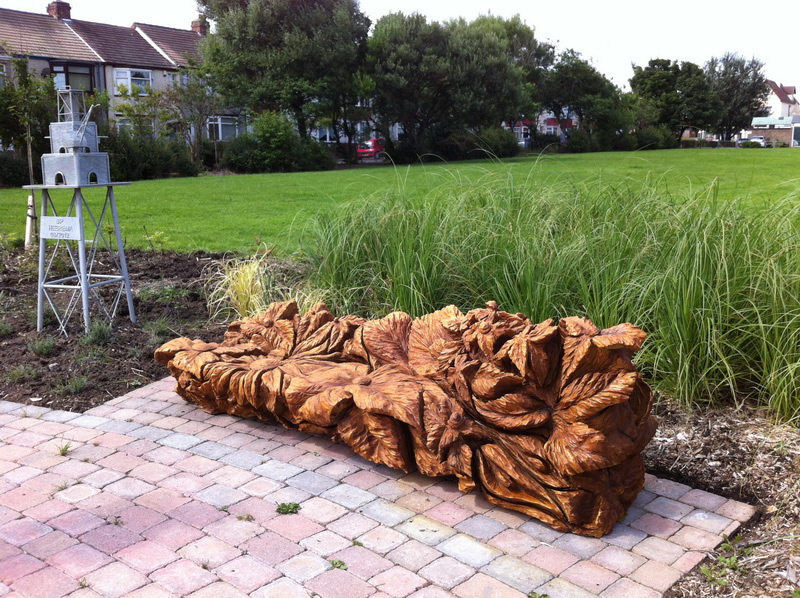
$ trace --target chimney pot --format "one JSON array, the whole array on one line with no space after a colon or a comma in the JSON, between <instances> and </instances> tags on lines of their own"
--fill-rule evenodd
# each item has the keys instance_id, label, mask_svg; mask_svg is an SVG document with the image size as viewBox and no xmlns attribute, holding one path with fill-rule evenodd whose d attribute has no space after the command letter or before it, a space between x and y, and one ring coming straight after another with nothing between
<instances>
[{"instance_id":1,"label":"chimney pot","mask_svg":"<svg viewBox=\"0 0 800 598\"><path fill-rule=\"evenodd\" d=\"M66 20L71 19L71 7L69 3L61 0L53 0L47 7L47 13L57 19Z\"/></svg>"},{"instance_id":2,"label":"chimney pot","mask_svg":"<svg viewBox=\"0 0 800 598\"><path fill-rule=\"evenodd\" d=\"M191 22L191 30L204 36L207 35L209 27L208 22L205 18L202 17L198 19Z\"/></svg>"}]
</instances>

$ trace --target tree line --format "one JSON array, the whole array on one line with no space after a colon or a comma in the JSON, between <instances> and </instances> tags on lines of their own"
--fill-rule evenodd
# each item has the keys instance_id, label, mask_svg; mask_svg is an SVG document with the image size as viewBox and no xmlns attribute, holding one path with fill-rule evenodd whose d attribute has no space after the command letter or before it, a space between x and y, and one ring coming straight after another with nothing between
<instances>
[{"instance_id":1,"label":"tree line","mask_svg":"<svg viewBox=\"0 0 800 598\"><path fill-rule=\"evenodd\" d=\"M289 115L301 137L307 137L315 127L331 127L335 138L346 138L351 146L356 137L356 123L367 121L387 142L387 150L396 159L409 160L447 146L447 140L528 118L534 122L546 110L558 119L575 118L580 125L572 149L631 149L661 135L660 144L668 146L689 128L704 129L727 139L749 125L753 116L760 115L768 92L762 62L728 53L703 65L655 58L645 66L634 66L630 93L624 93L575 50L557 51L553 45L536 37L534 29L520 19L484 16L469 23L462 19L432 23L420 14L390 13L372 25L355 0L201 0L206 16L216 22L216 32L208 37L202 52L213 84L229 104L245 106L254 111L281 110ZM389 133L399 124L399 140Z\"/></svg>"},{"instance_id":2,"label":"tree line","mask_svg":"<svg viewBox=\"0 0 800 598\"><path fill-rule=\"evenodd\" d=\"M332 161L309 142L315 129L330 128L340 157L355 161L360 122L385 140L388 153L397 162L412 162L428 155L452 159L476 156L476 147L504 156L519 150L512 134L499 128L501 123L531 120L531 144L542 148L564 140L536 130L538 116L547 112L560 121L573 118L578 127L565 130L567 151L580 151L675 147L687 128L704 129L726 140L750 125L752 117L763 115L768 90L762 62L731 53L709 59L705 65L656 58L644 66L632 65L631 92L623 92L579 53L538 39L533 28L517 17L489 16L435 23L418 14L390 13L372 24L355 0L201 0L198 4L217 29L201 43L202 61L186 70L178 83L165 92L123 93L114 107L132 125L126 134L109 127L112 168L128 170L118 175L126 179L162 177L165 169L186 174L221 162L238 171L289 170L332 167ZM22 61L0 91L0 138L18 148L19 161L37 165L35 155L45 150L47 123L55 117L55 94L29 76ZM206 140L205 120L228 106L243 110L251 118L251 134L226 148L227 157ZM190 155L157 140L167 136L187 139ZM6 152L0 154L0 181L9 184L11 163ZM32 175L15 162L20 178ZM108 106L108 97L101 94L93 100ZM23 148L31 148L32 160L24 160ZM135 173L127 166L142 164Z\"/></svg>"}]
</instances>

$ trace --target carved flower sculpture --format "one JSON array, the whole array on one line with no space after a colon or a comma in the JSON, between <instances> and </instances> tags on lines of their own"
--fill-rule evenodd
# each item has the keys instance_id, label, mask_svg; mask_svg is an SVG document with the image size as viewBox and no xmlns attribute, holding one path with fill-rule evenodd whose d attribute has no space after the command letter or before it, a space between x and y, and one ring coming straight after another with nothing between
<instances>
[{"instance_id":1,"label":"carved flower sculpture","mask_svg":"<svg viewBox=\"0 0 800 598\"><path fill-rule=\"evenodd\" d=\"M414 468L429 476L455 475L463 492L479 487L490 501L533 515L560 529L591 535L606 534L621 517L643 484L644 470L640 453L655 431L655 419L649 415L652 395L630 359L646 338L644 332L628 323L602 331L582 317L533 324L525 315L501 312L494 302L465 314L452 306L416 319L400 311L370 322L353 316L336 318L321 303L301 317L294 302L273 303L263 315L231 323L222 345L177 338L156 351L156 360L168 366L178 381L178 393L208 411L277 420L284 426L327 436L347 444L362 457L410 472Z\"/></svg>"}]
</instances>

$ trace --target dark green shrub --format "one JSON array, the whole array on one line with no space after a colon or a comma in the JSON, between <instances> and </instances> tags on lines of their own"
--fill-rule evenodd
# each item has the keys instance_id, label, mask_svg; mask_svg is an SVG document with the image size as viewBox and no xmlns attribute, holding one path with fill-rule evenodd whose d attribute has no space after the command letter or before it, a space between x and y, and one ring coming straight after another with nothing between
<instances>
[{"instance_id":1,"label":"dark green shrub","mask_svg":"<svg viewBox=\"0 0 800 598\"><path fill-rule=\"evenodd\" d=\"M685 149L694 149L700 147L697 139L692 138L680 139L680 148Z\"/></svg>"},{"instance_id":2,"label":"dark green shrub","mask_svg":"<svg viewBox=\"0 0 800 598\"><path fill-rule=\"evenodd\" d=\"M614 149L618 151L635 151L638 147L638 140L636 136L631 134L624 134L619 136L616 140L615 144Z\"/></svg>"},{"instance_id":3,"label":"dark green shrub","mask_svg":"<svg viewBox=\"0 0 800 598\"><path fill-rule=\"evenodd\" d=\"M20 187L29 183L27 161L11 152L0 152L0 187Z\"/></svg>"},{"instance_id":4,"label":"dark green shrub","mask_svg":"<svg viewBox=\"0 0 800 598\"><path fill-rule=\"evenodd\" d=\"M535 146L541 149L545 149L549 151L559 151L561 146L561 137L557 134L546 133L537 135L535 139Z\"/></svg>"},{"instance_id":5,"label":"dark green shrub","mask_svg":"<svg viewBox=\"0 0 800 598\"><path fill-rule=\"evenodd\" d=\"M651 150L660 149L662 137L659 131L656 127L647 127L636 132L637 143L640 150Z\"/></svg>"},{"instance_id":6,"label":"dark green shrub","mask_svg":"<svg viewBox=\"0 0 800 598\"><path fill-rule=\"evenodd\" d=\"M301 139L290 122L279 112L265 112L253 121L253 133L241 135L226 143L221 165L239 173L278 172L287 172L332 169L335 164L327 146L314 141Z\"/></svg>"},{"instance_id":7,"label":"dark green shrub","mask_svg":"<svg viewBox=\"0 0 800 598\"><path fill-rule=\"evenodd\" d=\"M581 129L573 129L567 142L567 151L571 153L584 153L598 150L597 145L589 133Z\"/></svg>"},{"instance_id":8,"label":"dark green shrub","mask_svg":"<svg viewBox=\"0 0 800 598\"><path fill-rule=\"evenodd\" d=\"M109 153L112 180L123 181L131 181L179 176L196 176L199 172L198 166L193 162L189 148L179 141L152 137L125 130L117 131L112 129L108 133L108 138L101 149Z\"/></svg>"},{"instance_id":9,"label":"dark green shrub","mask_svg":"<svg viewBox=\"0 0 800 598\"><path fill-rule=\"evenodd\" d=\"M258 140L251 134L245 133L226 142L221 161L222 166L239 173L256 173L264 171L264 160L260 150L260 146Z\"/></svg>"},{"instance_id":10,"label":"dark green shrub","mask_svg":"<svg viewBox=\"0 0 800 598\"><path fill-rule=\"evenodd\" d=\"M678 141L672 130L666 125L662 124L657 127L660 137L660 149L673 149L678 147Z\"/></svg>"},{"instance_id":11,"label":"dark green shrub","mask_svg":"<svg viewBox=\"0 0 800 598\"><path fill-rule=\"evenodd\" d=\"M447 161L455 161L483 157L483 152L477 152L475 135L468 131L463 130L452 132L445 136L434 141L431 152L440 158Z\"/></svg>"},{"instance_id":12,"label":"dark green shrub","mask_svg":"<svg viewBox=\"0 0 800 598\"><path fill-rule=\"evenodd\" d=\"M761 149L762 147L760 143L756 142L749 141L745 141L740 144L741 149L742 148L751 149L757 149L755 148Z\"/></svg>"},{"instance_id":13,"label":"dark green shrub","mask_svg":"<svg viewBox=\"0 0 800 598\"><path fill-rule=\"evenodd\" d=\"M335 167L335 162L330 150L326 145L311 139L306 139L299 142L296 155L295 162L296 169L302 171L311 171L330 170Z\"/></svg>"},{"instance_id":14,"label":"dark green shrub","mask_svg":"<svg viewBox=\"0 0 800 598\"><path fill-rule=\"evenodd\" d=\"M479 147L492 156L500 158L512 157L517 155L520 149L516 135L512 131L496 126L483 130L477 135L477 139Z\"/></svg>"}]
</instances>

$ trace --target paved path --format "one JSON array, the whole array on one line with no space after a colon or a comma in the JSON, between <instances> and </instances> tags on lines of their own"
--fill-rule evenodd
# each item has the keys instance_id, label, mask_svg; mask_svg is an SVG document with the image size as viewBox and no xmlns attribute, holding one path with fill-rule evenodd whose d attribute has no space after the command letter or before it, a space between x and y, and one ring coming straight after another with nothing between
<instances>
[{"instance_id":1,"label":"paved path","mask_svg":"<svg viewBox=\"0 0 800 598\"><path fill-rule=\"evenodd\" d=\"M453 482L409 475L364 461L345 446L269 424L202 412L173 393L173 379L166 379L127 394L82 415L0 401L0 597L226 597L417 598L525 598L531 590L552 598L591 596L636 598L659 596L756 511L747 505L651 476L625 521L602 540L561 533L519 513L495 507L475 494L462 495ZM278 515L276 505L296 502L301 508L297 514Z\"/></svg>"}]
</instances>

